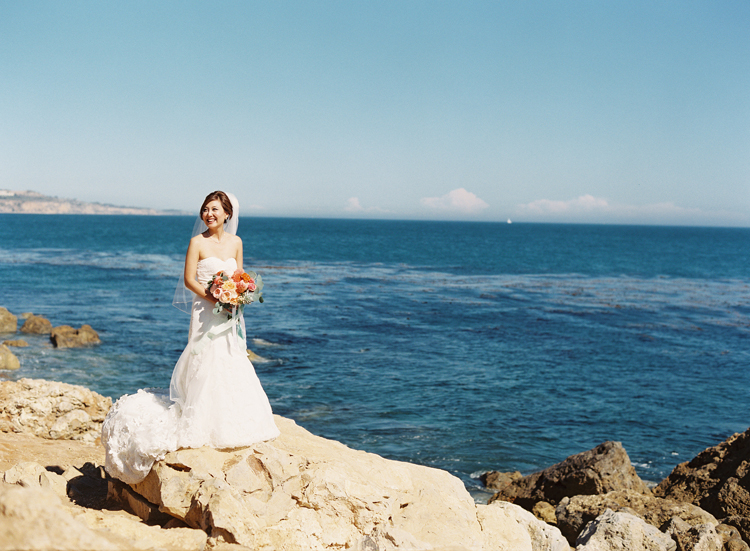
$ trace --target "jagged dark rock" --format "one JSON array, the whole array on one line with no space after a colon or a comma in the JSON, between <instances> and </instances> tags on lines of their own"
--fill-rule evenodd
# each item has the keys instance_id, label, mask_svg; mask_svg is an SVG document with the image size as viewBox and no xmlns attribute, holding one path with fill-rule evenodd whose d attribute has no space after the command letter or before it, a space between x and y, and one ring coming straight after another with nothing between
<instances>
[{"instance_id":1,"label":"jagged dark rock","mask_svg":"<svg viewBox=\"0 0 750 551\"><path fill-rule=\"evenodd\" d=\"M556 506L565 497L603 494L617 490L628 490L647 495L652 494L645 484L636 473L625 450L619 442L607 441L591 450L571 456L565 460L544 470L513 481L505 486L490 499L490 503L496 500L511 501L531 511L537 502L544 501Z\"/></svg>"}]
</instances>

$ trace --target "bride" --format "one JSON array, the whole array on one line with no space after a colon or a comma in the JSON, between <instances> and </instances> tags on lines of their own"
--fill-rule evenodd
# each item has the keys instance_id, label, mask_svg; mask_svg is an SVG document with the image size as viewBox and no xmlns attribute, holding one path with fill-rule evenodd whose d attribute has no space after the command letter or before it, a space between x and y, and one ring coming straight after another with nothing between
<instances>
[{"instance_id":1,"label":"bride","mask_svg":"<svg viewBox=\"0 0 750 551\"><path fill-rule=\"evenodd\" d=\"M114 404L103 423L102 440L106 454L105 468L110 475L127 483L139 482L149 473L153 463L175 449L208 446L216 448L236 448L275 438L279 432L274 422L270 405L248 357L244 341L235 323L227 323L227 313L214 314L215 298L206 291L206 285L219 270L231 273L242 268L243 255L242 240L236 235L238 206L235 196L215 190L204 201L186 255L184 271L184 285L178 284L174 305L180 308L190 305L191 316L188 343L173 371L169 394L151 389L124 396Z\"/></svg>"}]
</instances>

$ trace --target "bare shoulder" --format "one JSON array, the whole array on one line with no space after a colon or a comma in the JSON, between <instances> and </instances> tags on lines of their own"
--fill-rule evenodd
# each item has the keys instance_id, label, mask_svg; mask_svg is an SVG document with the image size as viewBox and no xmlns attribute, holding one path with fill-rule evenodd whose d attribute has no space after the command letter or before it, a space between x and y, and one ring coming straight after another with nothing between
<instances>
[{"instance_id":1,"label":"bare shoulder","mask_svg":"<svg viewBox=\"0 0 750 551\"><path fill-rule=\"evenodd\" d=\"M190 249L199 250L201 246L205 241L205 237L201 234L195 235L197 236L192 237L189 243L189 247Z\"/></svg>"}]
</instances>

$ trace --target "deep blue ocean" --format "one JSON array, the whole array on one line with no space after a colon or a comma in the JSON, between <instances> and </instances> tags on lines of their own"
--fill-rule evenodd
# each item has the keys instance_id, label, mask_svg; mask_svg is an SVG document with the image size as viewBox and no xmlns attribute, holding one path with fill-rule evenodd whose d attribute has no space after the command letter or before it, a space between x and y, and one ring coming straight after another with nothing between
<instances>
[{"instance_id":1,"label":"deep blue ocean","mask_svg":"<svg viewBox=\"0 0 750 551\"><path fill-rule=\"evenodd\" d=\"M246 309L249 348L268 360L254 365L276 413L292 418L314 433L391 458L442 468L459 476L478 500L485 498L475 477L486 469L536 471L607 440L621 440L642 478L658 482L678 464L750 425L750 229L265 218L245 217L239 223L245 251L245 267L263 273L265 302ZM83 385L114 398L142 387L167 387L174 364L186 342L189 317L170 306L194 217L36 215L0 214L0 304L16 314L29 311L48 317L54 325L90 323L100 334L103 344L89 349L55 350L44 337L25 337L33 346L14 349L22 364L21 370L0 372L2 379L43 378Z\"/></svg>"}]
</instances>

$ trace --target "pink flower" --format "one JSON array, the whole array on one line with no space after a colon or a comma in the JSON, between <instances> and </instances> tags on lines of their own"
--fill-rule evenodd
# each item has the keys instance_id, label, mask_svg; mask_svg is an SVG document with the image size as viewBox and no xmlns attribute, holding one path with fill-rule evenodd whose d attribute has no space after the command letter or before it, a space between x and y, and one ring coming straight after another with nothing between
<instances>
[{"instance_id":1,"label":"pink flower","mask_svg":"<svg viewBox=\"0 0 750 551\"><path fill-rule=\"evenodd\" d=\"M220 288L216 287L215 286L211 292L211 293L214 298L218 300L220 298L222 291Z\"/></svg>"},{"instance_id":2,"label":"pink flower","mask_svg":"<svg viewBox=\"0 0 750 551\"><path fill-rule=\"evenodd\" d=\"M233 281L238 282L242 279L243 271L242 269L237 269L233 274L231 278Z\"/></svg>"},{"instance_id":3,"label":"pink flower","mask_svg":"<svg viewBox=\"0 0 750 551\"><path fill-rule=\"evenodd\" d=\"M240 294L244 293L248 288L248 283L245 282L241 280L237 283L237 292Z\"/></svg>"},{"instance_id":4,"label":"pink flower","mask_svg":"<svg viewBox=\"0 0 750 551\"><path fill-rule=\"evenodd\" d=\"M217 275L213 281L213 285L219 286L220 287L222 285L223 281L220 275Z\"/></svg>"},{"instance_id":5,"label":"pink flower","mask_svg":"<svg viewBox=\"0 0 750 551\"><path fill-rule=\"evenodd\" d=\"M247 283L247 290L251 292L254 292L256 289L256 284L251 279L251 281Z\"/></svg>"},{"instance_id":6,"label":"pink flower","mask_svg":"<svg viewBox=\"0 0 750 551\"><path fill-rule=\"evenodd\" d=\"M228 304L231 302L231 295L230 291L224 290L222 290L218 298L219 302L223 303Z\"/></svg>"}]
</instances>

